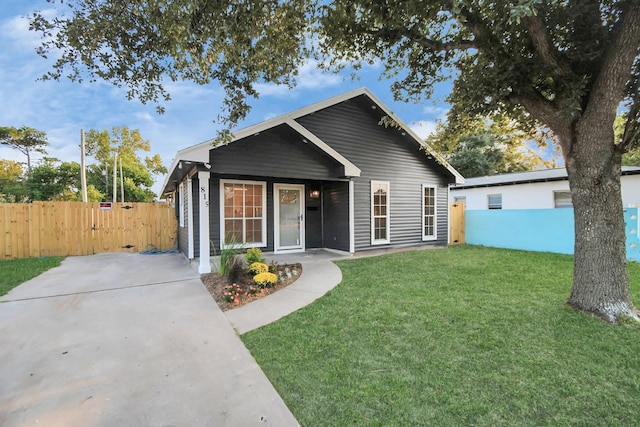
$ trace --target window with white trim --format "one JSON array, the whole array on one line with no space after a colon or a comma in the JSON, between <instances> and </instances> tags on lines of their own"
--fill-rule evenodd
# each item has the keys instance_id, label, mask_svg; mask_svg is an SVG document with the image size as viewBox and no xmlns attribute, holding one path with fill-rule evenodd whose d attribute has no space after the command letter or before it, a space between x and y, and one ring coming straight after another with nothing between
<instances>
[{"instance_id":1,"label":"window with white trim","mask_svg":"<svg viewBox=\"0 0 640 427\"><path fill-rule=\"evenodd\" d=\"M570 191L553 191L554 201L554 208L573 208L572 200Z\"/></svg>"},{"instance_id":2,"label":"window with white trim","mask_svg":"<svg viewBox=\"0 0 640 427\"><path fill-rule=\"evenodd\" d=\"M437 195L437 190L435 186L426 185L422 184L422 240L435 240L437 237L437 211L436 207Z\"/></svg>"},{"instance_id":3,"label":"window with white trim","mask_svg":"<svg viewBox=\"0 0 640 427\"><path fill-rule=\"evenodd\" d=\"M183 180L179 185L179 196L178 194L179 202L178 210L179 216L179 226L184 228L185 224L185 184Z\"/></svg>"},{"instance_id":4,"label":"window with white trim","mask_svg":"<svg viewBox=\"0 0 640 427\"><path fill-rule=\"evenodd\" d=\"M248 247L259 247L266 246L266 182L234 181L220 180L221 216L221 245L232 242L241 243Z\"/></svg>"},{"instance_id":5,"label":"window with white trim","mask_svg":"<svg viewBox=\"0 0 640 427\"><path fill-rule=\"evenodd\" d=\"M390 219L389 215L390 211L390 201L389 194L390 186L389 182L371 181L371 201L372 211L371 230L372 244L382 244L390 242Z\"/></svg>"},{"instance_id":6,"label":"window with white trim","mask_svg":"<svg viewBox=\"0 0 640 427\"><path fill-rule=\"evenodd\" d=\"M502 209L502 194L491 194L489 195L488 196L488 209Z\"/></svg>"}]
</instances>

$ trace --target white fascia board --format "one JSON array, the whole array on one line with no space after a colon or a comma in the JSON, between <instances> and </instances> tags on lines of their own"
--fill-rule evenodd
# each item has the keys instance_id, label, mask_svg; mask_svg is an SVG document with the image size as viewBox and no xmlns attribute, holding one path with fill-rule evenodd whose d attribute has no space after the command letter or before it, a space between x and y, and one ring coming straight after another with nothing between
<instances>
[{"instance_id":1,"label":"white fascia board","mask_svg":"<svg viewBox=\"0 0 640 427\"><path fill-rule=\"evenodd\" d=\"M344 166L345 176L352 177L359 177L361 173L361 170L339 153L303 126L291 118L286 118L284 123L289 126L324 152L338 162Z\"/></svg>"},{"instance_id":2,"label":"white fascia board","mask_svg":"<svg viewBox=\"0 0 640 427\"><path fill-rule=\"evenodd\" d=\"M425 142L405 123L401 119L370 91L364 87L361 92L366 95L393 120L427 152L431 155L455 177L455 184L461 184L465 181L464 177L449 164L441 155L436 152Z\"/></svg>"},{"instance_id":3,"label":"white fascia board","mask_svg":"<svg viewBox=\"0 0 640 427\"><path fill-rule=\"evenodd\" d=\"M160 196L161 198L164 191L168 185L174 170L177 168L180 162L187 161L199 163L209 163L209 151L212 147L213 140L209 140L183 149L178 151L172 162L167 174L165 177Z\"/></svg>"}]
</instances>

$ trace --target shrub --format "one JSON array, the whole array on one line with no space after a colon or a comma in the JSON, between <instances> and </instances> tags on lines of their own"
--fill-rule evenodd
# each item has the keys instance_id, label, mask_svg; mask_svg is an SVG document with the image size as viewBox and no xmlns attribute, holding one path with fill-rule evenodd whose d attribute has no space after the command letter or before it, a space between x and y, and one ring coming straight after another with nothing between
<instances>
[{"instance_id":1,"label":"shrub","mask_svg":"<svg viewBox=\"0 0 640 427\"><path fill-rule=\"evenodd\" d=\"M268 272L269 271L269 267L265 264L260 262L253 262L249 267L249 273L255 276L256 275L262 273Z\"/></svg>"},{"instance_id":2,"label":"shrub","mask_svg":"<svg viewBox=\"0 0 640 427\"><path fill-rule=\"evenodd\" d=\"M278 262L272 260L270 264L269 265L269 272L276 274L278 270Z\"/></svg>"},{"instance_id":3,"label":"shrub","mask_svg":"<svg viewBox=\"0 0 640 427\"><path fill-rule=\"evenodd\" d=\"M231 285L226 286L223 294L224 300L228 303L232 303L236 304L240 302L240 297L242 293L240 286L235 283Z\"/></svg>"},{"instance_id":4,"label":"shrub","mask_svg":"<svg viewBox=\"0 0 640 427\"><path fill-rule=\"evenodd\" d=\"M238 259L238 255L243 252L243 244L232 234L227 240L221 249L219 262L218 273L220 275L229 277L237 275L236 267L243 259Z\"/></svg>"},{"instance_id":5,"label":"shrub","mask_svg":"<svg viewBox=\"0 0 640 427\"><path fill-rule=\"evenodd\" d=\"M255 263L265 263L266 259L266 258L262 257L262 251L258 248L249 248L246 253L245 255L245 259L247 263L247 264L251 265Z\"/></svg>"},{"instance_id":6,"label":"shrub","mask_svg":"<svg viewBox=\"0 0 640 427\"><path fill-rule=\"evenodd\" d=\"M276 275L272 273L266 272L258 274L254 277L254 281L259 288L269 288L275 285L278 279Z\"/></svg>"}]
</instances>

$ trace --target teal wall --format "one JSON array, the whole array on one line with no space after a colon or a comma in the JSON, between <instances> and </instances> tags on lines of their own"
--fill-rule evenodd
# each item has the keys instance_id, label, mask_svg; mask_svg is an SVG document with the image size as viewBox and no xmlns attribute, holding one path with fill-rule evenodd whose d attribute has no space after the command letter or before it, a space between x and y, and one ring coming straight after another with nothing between
<instances>
[{"instance_id":1,"label":"teal wall","mask_svg":"<svg viewBox=\"0 0 640 427\"><path fill-rule=\"evenodd\" d=\"M465 227L466 243L476 245L505 248L568 254L573 254L574 248L574 232L573 209L532 209L528 210L471 210L465 212ZM640 261L640 238L638 232L640 227L639 208L624 208L627 243L627 258L632 261Z\"/></svg>"}]
</instances>

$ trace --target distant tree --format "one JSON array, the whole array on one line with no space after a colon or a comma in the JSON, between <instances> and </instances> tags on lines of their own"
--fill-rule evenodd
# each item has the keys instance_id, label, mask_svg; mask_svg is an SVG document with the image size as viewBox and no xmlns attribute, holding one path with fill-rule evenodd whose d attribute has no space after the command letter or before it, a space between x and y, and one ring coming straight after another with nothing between
<instances>
[{"instance_id":1,"label":"distant tree","mask_svg":"<svg viewBox=\"0 0 640 427\"><path fill-rule=\"evenodd\" d=\"M88 181L103 193L107 199L113 199L112 179L114 162L114 156L117 156L118 177L120 173L120 162L121 160L124 179L124 192L126 201L135 202L151 202L157 197L151 189L154 182L154 175L167 173L167 169L163 165L159 155L155 155L141 159L137 153L142 152L147 152L151 151L150 142L141 137L139 130L131 130L127 127L115 127L110 130L90 130L85 137L87 155L91 156L98 162L95 166L88 169ZM118 179L116 183L119 187L122 180Z\"/></svg>"},{"instance_id":2,"label":"distant tree","mask_svg":"<svg viewBox=\"0 0 640 427\"><path fill-rule=\"evenodd\" d=\"M0 192L3 192L5 186L14 184L22 180L23 171L23 167L21 163L12 160L0 159Z\"/></svg>"},{"instance_id":3,"label":"distant tree","mask_svg":"<svg viewBox=\"0 0 640 427\"><path fill-rule=\"evenodd\" d=\"M60 162L58 159L45 157L38 165L34 166L30 174L27 179L27 186L29 199L33 201L48 201L71 200L78 200L78 196L80 185L80 165L75 162Z\"/></svg>"},{"instance_id":4,"label":"distant tree","mask_svg":"<svg viewBox=\"0 0 640 427\"><path fill-rule=\"evenodd\" d=\"M450 164L465 177L472 177L492 175L502 173L523 171L530 169L525 165L517 163L508 165L505 161L505 152L500 145L500 141L494 135L487 133L480 133L460 137L459 148L447 158Z\"/></svg>"},{"instance_id":5,"label":"distant tree","mask_svg":"<svg viewBox=\"0 0 640 427\"><path fill-rule=\"evenodd\" d=\"M425 141L440 153L466 177L532 170L556 167L560 155L558 145L554 143L554 136L542 127L536 127L502 114L494 114L485 117L481 116L470 117L463 112L458 112L454 107L449 111L447 121L443 124L439 124L435 132ZM530 121L528 117L521 117L522 121Z\"/></svg>"},{"instance_id":6,"label":"distant tree","mask_svg":"<svg viewBox=\"0 0 640 427\"><path fill-rule=\"evenodd\" d=\"M24 181L25 177L23 175L24 172L22 163L10 160L0 159L0 202L3 203L25 201L27 196Z\"/></svg>"},{"instance_id":7,"label":"distant tree","mask_svg":"<svg viewBox=\"0 0 640 427\"><path fill-rule=\"evenodd\" d=\"M637 130L633 137L634 141L629 147L628 151L622 155L622 165L627 166L640 166L640 134ZM616 117L614 124L614 137L617 144L621 143L624 137L625 130L625 126L628 121L629 112L626 111Z\"/></svg>"},{"instance_id":8,"label":"distant tree","mask_svg":"<svg viewBox=\"0 0 640 427\"><path fill-rule=\"evenodd\" d=\"M44 132L28 127L24 126L19 128L11 127L0 127L0 144L6 145L19 151L27 157L27 167L29 174L31 171L31 156L32 152L46 154L47 152L45 148L48 144L47 138Z\"/></svg>"}]
</instances>

